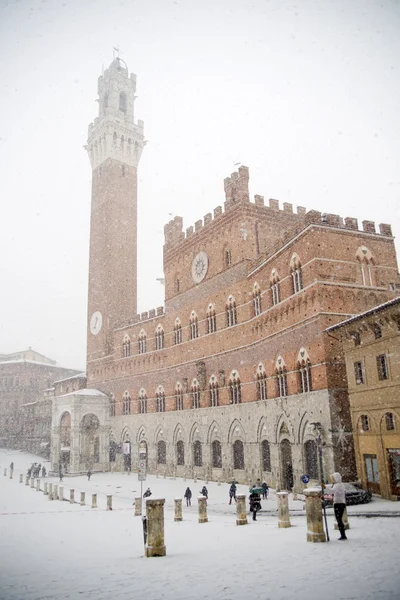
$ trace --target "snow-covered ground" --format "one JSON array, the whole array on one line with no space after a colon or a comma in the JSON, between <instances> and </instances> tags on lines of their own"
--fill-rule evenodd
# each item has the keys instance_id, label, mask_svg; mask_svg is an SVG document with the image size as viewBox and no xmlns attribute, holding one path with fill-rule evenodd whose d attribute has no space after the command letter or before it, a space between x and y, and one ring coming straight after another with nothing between
<instances>
[{"instance_id":1,"label":"snow-covered ground","mask_svg":"<svg viewBox=\"0 0 400 600\"><path fill-rule=\"evenodd\" d=\"M204 482L149 478L144 484L153 491L152 498L165 497L165 540L168 555L163 558L144 558L141 518L134 516L133 498L141 493L137 476L115 473L94 474L90 482L84 477L64 478L64 495L69 498L69 488L74 487L77 500L81 491L86 491L86 506L48 500L47 496L19 482L19 476L35 460L43 463L41 459L22 453L0 450L0 600L55 600L92 598L101 600L144 599L149 600L170 599L178 600L250 598L264 600L296 599L351 600L400 600L399 554L400 518L351 518L351 511L391 512L400 510L398 504L375 499L369 505L349 507L350 525L347 542L338 542L331 510L327 515L332 542L323 544L306 543L306 519L301 513L303 502L290 500L292 528L279 530L275 512L276 500L273 491L255 522L241 527L236 526L236 506L228 504L228 485L209 482L208 524L198 524L196 498ZM183 495L188 484L193 492L192 507L183 507L183 522L174 523L174 498ZM90 494L98 493L98 509L90 509ZM106 511L106 494L113 494L113 511ZM8 468L12 459L15 465L13 481L8 478ZM238 486L238 492L248 493L247 486ZM2 476L7 467L7 477Z\"/></svg>"}]
</instances>

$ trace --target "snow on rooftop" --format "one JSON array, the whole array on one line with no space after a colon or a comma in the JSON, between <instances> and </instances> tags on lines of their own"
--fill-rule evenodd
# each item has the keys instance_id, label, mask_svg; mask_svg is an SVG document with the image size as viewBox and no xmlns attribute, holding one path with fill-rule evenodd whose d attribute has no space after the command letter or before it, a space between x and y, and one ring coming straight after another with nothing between
<instances>
[{"instance_id":1,"label":"snow on rooftop","mask_svg":"<svg viewBox=\"0 0 400 600\"><path fill-rule=\"evenodd\" d=\"M88 388L84 388L75 391L69 392L69 393L58 396L59 397L63 397L76 395L81 396L100 396L107 397L107 394L104 393L99 390L95 389Z\"/></svg>"},{"instance_id":2,"label":"snow on rooftop","mask_svg":"<svg viewBox=\"0 0 400 600\"><path fill-rule=\"evenodd\" d=\"M328 332L343 326L374 314L383 310L389 307L394 306L400 303L400 296L386 302L376 306L362 313L357 314L336 324L329 327L324 330Z\"/></svg>"}]
</instances>

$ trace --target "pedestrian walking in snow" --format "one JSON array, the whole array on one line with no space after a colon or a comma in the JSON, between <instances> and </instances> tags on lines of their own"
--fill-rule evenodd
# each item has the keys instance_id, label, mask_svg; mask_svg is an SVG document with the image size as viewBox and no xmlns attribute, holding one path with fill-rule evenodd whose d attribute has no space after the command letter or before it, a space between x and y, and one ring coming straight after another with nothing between
<instances>
[{"instance_id":1,"label":"pedestrian walking in snow","mask_svg":"<svg viewBox=\"0 0 400 600\"><path fill-rule=\"evenodd\" d=\"M232 483L229 490L229 504L233 503L232 502L232 499L234 499L236 504L236 495L237 487L235 483L233 481Z\"/></svg>"},{"instance_id":2,"label":"pedestrian walking in snow","mask_svg":"<svg viewBox=\"0 0 400 600\"><path fill-rule=\"evenodd\" d=\"M250 510L253 514L253 520L256 521L256 515L259 510L261 510L261 498L257 488L254 485L250 492L249 500L250 504Z\"/></svg>"},{"instance_id":3,"label":"pedestrian walking in snow","mask_svg":"<svg viewBox=\"0 0 400 600\"><path fill-rule=\"evenodd\" d=\"M191 501L192 493L189 487L187 487L184 496L185 499L186 497L186 504L187 506L191 506Z\"/></svg>"},{"instance_id":4,"label":"pedestrian walking in snow","mask_svg":"<svg viewBox=\"0 0 400 600\"><path fill-rule=\"evenodd\" d=\"M143 495L144 498L150 497L152 494L151 490L149 489L151 488L147 488L147 489Z\"/></svg>"},{"instance_id":5,"label":"pedestrian walking in snow","mask_svg":"<svg viewBox=\"0 0 400 600\"><path fill-rule=\"evenodd\" d=\"M206 498L206 502L208 499L208 491L206 487L207 486L203 486L202 490L199 492Z\"/></svg>"},{"instance_id":6,"label":"pedestrian walking in snow","mask_svg":"<svg viewBox=\"0 0 400 600\"><path fill-rule=\"evenodd\" d=\"M342 478L340 473L336 472L331 475L331 480L333 484L333 505L335 516L338 526L340 533L340 538L338 538L340 541L348 539L345 532L345 527L343 521L343 514L346 506L345 487L342 482Z\"/></svg>"},{"instance_id":7,"label":"pedestrian walking in snow","mask_svg":"<svg viewBox=\"0 0 400 600\"><path fill-rule=\"evenodd\" d=\"M91 478L91 476L92 474L90 468L87 473L87 478L89 482Z\"/></svg>"},{"instance_id":8,"label":"pedestrian walking in snow","mask_svg":"<svg viewBox=\"0 0 400 600\"><path fill-rule=\"evenodd\" d=\"M263 499L267 499L269 490L269 488L266 482L263 482L261 487L263 488Z\"/></svg>"},{"instance_id":9,"label":"pedestrian walking in snow","mask_svg":"<svg viewBox=\"0 0 400 600\"><path fill-rule=\"evenodd\" d=\"M10 470L12 473L14 469L14 465L13 460L10 464Z\"/></svg>"},{"instance_id":10,"label":"pedestrian walking in snow","mask_svg":"<svg viewBox=\"0 0 400 600\"><path fill-rule=\"evenodd\" d=\"M63 475L61 467L60 466L59 475L59 481L62 482L63 482Z\"/></svg>"},{"instance_id":11,"label":"pedestrian walking in snow","mask_svg":"<svg viewBox=\"0 0 400 600\"><path fill-rule=\"evenodd\" d=\"M42 470L42 477L46 477L46 469L43 465Z\"/></svg>"}]
</instances>

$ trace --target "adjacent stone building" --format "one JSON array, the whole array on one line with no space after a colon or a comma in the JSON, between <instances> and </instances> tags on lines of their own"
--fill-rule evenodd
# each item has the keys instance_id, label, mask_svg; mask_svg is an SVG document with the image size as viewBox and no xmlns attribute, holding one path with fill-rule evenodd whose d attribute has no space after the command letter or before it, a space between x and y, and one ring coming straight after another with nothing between
<instances>
[{"instance_id":1,"label":"adjacent stone building","mask_svg":"<svg viewBox=\"0 0 400 600\"><path fill-rule=\"evenodd\" d=\"M87 383L93 396L82 414L93 414L102 428L108 425L103 417L104 393L109 407L109 456L111 469L136 469L139 445L146 450L149 471L227 480L233 477L243 483L258 477L277 487L298 489L303 472L318 478L316 433L321 432L325 472L338 469L349 479L356 477L352 436L343 443L342 430L350 431L351 425L345 365L342 358L340 341L326 335L326 327L392 298L398 281L396 254L390 225L364 221L360 229L357 219L297 207L271 199L266 204L262 195L249 199L249 169L243 166L224 181L224 202L184 231L179 216L165 226L164 264L166 305L137 315L137 169L144 142L142 121L135 124L133 111L136 78L118 58L98 81L99 115L89 129L88 149L93 172L90 247L87 363ZM74 408L64 403L53 411L53 435L55 447L62 422ZM82 425L75 420L76 433Z\"/></svg>"},{"instance_id":2,"label":"adjacent stone building","mask_svg":"<svg viewBox=\"0 0 400 600\"><path fill-rule=\"evenodd\" d=\"M400 500L400 296L326 329L329 336L334 336L342 341L346 365L353 432L358 476L365 487L387 499ZM342 433L343 443L346 435Z\"/></svg>"},{"instance_id":3,"label":"adjacent stone building","mask_svg":"<svg viewBox=\"0 0 400 600\"><path fill-rule=\"evenodd\" d=\"M46 402L42 391L52 386L54 380L76 374L78 371L61 367L53 360L29 348L30 349L19 352L0 355L0 447L16 448L40 454L45 456L49 454L51 424L51 400Z\"/></svg>"}]
</instances>

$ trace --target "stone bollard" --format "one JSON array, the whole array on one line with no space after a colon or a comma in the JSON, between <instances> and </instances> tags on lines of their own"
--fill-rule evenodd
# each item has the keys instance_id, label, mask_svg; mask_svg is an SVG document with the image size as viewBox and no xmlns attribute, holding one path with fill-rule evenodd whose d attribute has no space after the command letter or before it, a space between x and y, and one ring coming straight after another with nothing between
<instances>
[{"instance_id":1,"label":"stone bollard","mask_svg":"<svg viewBox=\"0 0 400 600\"><path fill-rule=\"evenodd\" d=\"M50 483L48 485L48 498L49 500L53 500L54 499L53 494L53 485L54 484Z\"/></svg>"},{"instance_id":2,"label":"stone bollard","mask_svg":"<svg viewBox=\"0 0 400 600\"><path fill-rule=\"evenodd\" d=\"M205 497L203 496L199 496L198 499L198 523L206 523L208 522L207 509L207 501Z\"/></svg>"},{"instance_id":3,"label":"stone bollard","mask_svg":"<svg viewBox=\"0 0 400 600\"><path fill-rule=\"evenodd\" d=\"M95 494L92 494L92 501L91 508L97 508L97 493L93 493Z\"/></svg>"},{"instance_id":4,"label":"stone bollard","mask_svg":"<svg viewBox=\"0 0 400 600\"><path fill-rule=\"evenodd\" d=\"M65 500L64 499L64 490L63 486L59 486L58 493L58 499L61 501Z\"/></svg>"},{"instance_id":5,"label":"stone bollard","mask_svg":"<svg viewBox=\"0 0 400 600\"><path fill-rule=\"evenodd\" d=\"M25 485L27 486L29 485L29 481L30 479L28 475L26 475L25 478Z\"/></svg>"},{"instance_id":6,"label":"stone bollard","mask_svg":"<svg viewBox=\"0 0 400 600\"><path fill-rule=\"evenodd\" d=\"M182 499L180 498L175 498L174 500L175 506L175 510L174 521L177 522L182 521Z\"/></svg>"},{"instance_id":7,"label":"stone bollard","mask_svg":"<svg viewBox=\"0 0 400 600\"><path fill-rule=\"evenodd\" d=\"M146 502L147 530L147 540L145 546L145 557L151 557L166 556L166 547L164 541L164 509L165 499L156 499L152 500L148 499Z\"/></svg>"},{"instance_id":8,"label":"stone bollard","mask_svg":"<svg viewBox=\"0 0 400 600\"><path fill-rule=\"evenodd\" d=\"M74 495L75 491L74 489L70 489L70 504L74 504L75 502Z\"/></svg>"},{"instance_id":9,"label":"stone bollard","mask_svg":"<svg viewBox=\"0 0 400 600\"><path fill-rule=\"evenodd\" d=\"M53 484L53 495L55 500L59 499L58 498L58 484Z\"/></svg>"},{"instance_id":10,"label":"stone bollard","mask_svg":"<svg viewBox=\"0 0 400 600\"><path fill-rule=\"evenodd\" d=\"M10 471L9 478L12 479L13 479L13 470L10 469Z\"/></svg>"},{"instance_id":11,"label":"stone bollard","mask_svg":"<svg viewBox=\"0 0 400 600\"><path fill-rule=\"evenodd\" d=\"M80 505L83 506L85 505L85 492L80 492Z\"/></svg>"},{"instance_id":12,"label":"stone bollard","mask_svg":"<svg viewBox=\"0 0 400 600\"><path fill-rule=\"evenodd\" d=\"M236 523L238 526L248 524L246 510L246 495L242 494L240 494L236 496L236 506L237 516Z\"/></svg>"},{"instance_id":13,"label":"stone bollard","mask_svg":"<svg viewBox=\"0 0 400 600\"><path fill-rule=\"evenodd\" d=\"M186 471L184 474L183 481L186 482L187 476L186 475Z\"/></svg>"},{"instance_id":14,"label":"stone bollard","mask_svg":"<svg viewBox=\"0 0 400 600\"><path fill-rule=\"evenodd\" d=\"M283 491L276 494L278 503L278 528L286 528L291 527L290 519L289 515L288 496L288 491Z\"/></svg>"},{"instance_id":15,"label":"stone bollard","mask_svg":"<svg viewBox=\"0 0 400 600\"><path fill-rule=\"evenodd\" d=\"M30 478L30 487L33 488L34 488L34 478Z\"/></svg>"},{"instance_id":16,"label":"stone bollard","mask_svg":"<svg viewBox=\"0 0 400 600\"><path fill-rule=\"evenodd\" d=\"M112 495L107 495L107 505L106 509L107 511L111 511L112 509Z\"/></svg>"},{"instance_id":17,"label":"stone bollard","mask_svg":"<svg viewBox=\"0 0 400 600\"><path fill-rule=\"evenodd\" d=\"M159 475L157 470L156 473L156 478L159 478Z\"/></svg>"},{"instance_id":18,"label":"stone bollard","mask_svg":"<svg viewBox=\"0 0 400 600\"><path fill-rule=\"evenodd\" d=\"M142 499L141 497L137 497L136 499L135 497L135 511L134 516L141 516L142 512Z\"/></svg>"},{"instance_id":19,"label":"stone bollard","mask_svg":"<svg viewBox=\"0 0 400 600\"><path fill-rule=\"evenodd\" d=\"M164 471L164 479L166 479L166 471Z\"/></svg>"},{"instance_id":20,"label":"stone bollard","mask_svg":"<svg viewBox=\"0 0 400 600\"><path fill-rule=\"evenodd\" d=\"M48 482L46 481L45 480L44 485L43 494L46 495L48 495Z\"/></svg>"},{"instance_id":21,"label":"stone bollard","mask_svg":"<svg viewBox=\"0 0 400 600\"><path fill-rule=\"evenodd\" d=\"M193 474L193 482L196 483L197 483L197 475L195 471Z\"/></svg>"},{"instance_id":22,"label":"stone bollard","mask_svg":"<svg viewBox=\"0 0 400 600\"><path fill-rule=\"evenodd\" d=\"M306 498L307 537L307 542L326 542L326 536L324 531L322 511L321 494L320 490L311 488L307 488L303 491Z\"/></svg>"},{"instance_id":23,"label":"stone bollard","mask_svg":"<svg viewBox=\"0 0 400 600\"><path fill-rule=\"evenodd\" d=\"M4 471L4 476L7 476L7 468L5 468Z\"/></svg>"},{"instance_id":24,"label":"stone bollard","mask_svg":"<svg viewBox=\"0 0 400 600\"><path fill-rule=\"evenodd\" d=\"M345 507L342 519L344 526L345 530L351 529L350 528L350 526L348 518L347 507ZM334 529L337 530L338 530L338 525L336 521L334 524Z\"/></svg>"},{"instance_id":25,"label":"stone bollard","mask_svg":"<svg viewBox=\"0 0 400 600\"><path fill-rule=\"evenodd\" d=\"M19 483L23 483L23 474L20 474L19 479Z\"/></svg>"},{"instance_id":26,"label":"stone bollard","mask_svg":"<svg viewBox=\"0 0 400 600\"><path fill-rule=\"evenodd\" d=\"M41 479L37 478L36 483L36 491L41 491L40 486L40 480Z\"/></svg>"},{"instance_id":27,"label":"stone bollard","mask_svg":"<svg viewBox=\"0 0 400 600\"><path fill-rule=\"evenodd\" d=\"M221 482L220 477L218 477L217 484L219 487L221 484Z\"/></svg>"}]
</instances>

